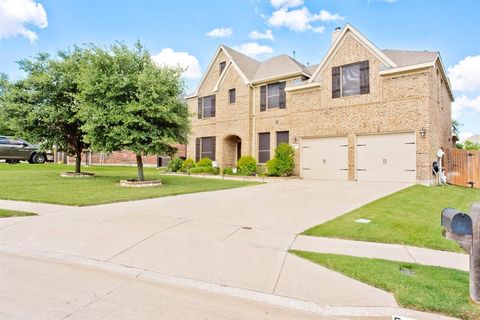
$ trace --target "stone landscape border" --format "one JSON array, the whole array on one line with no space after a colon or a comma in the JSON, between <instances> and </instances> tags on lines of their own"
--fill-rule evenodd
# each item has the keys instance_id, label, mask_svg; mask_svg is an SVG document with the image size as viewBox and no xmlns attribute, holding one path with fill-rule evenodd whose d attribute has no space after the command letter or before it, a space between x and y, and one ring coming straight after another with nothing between
<instances>
[{"instance_id":1,"label":"stone landscape border","mask_svg":"<svg viewBox=\"0 0 480 320\"><path fill-rule=\"evenodd\" d=\"M82 172L83 173L67 172L63 172L59 174L61 175L59 176L63 177L80 178L92 178L96 175L94 173Z\"/></svg>"},{"instance_id":2,"label":"stone landscape border","mask_svg":"<svg viewBox=\"0 0 480 320\"><path fill-rule=\"evenodd\" d=\"M161 180L152 180L140 181L136 179L127 179L125 180L120 180L120 186L123 187L134 187L138 188L145 187L154 187L162 185Z\"/></svg>"}]
</instances>

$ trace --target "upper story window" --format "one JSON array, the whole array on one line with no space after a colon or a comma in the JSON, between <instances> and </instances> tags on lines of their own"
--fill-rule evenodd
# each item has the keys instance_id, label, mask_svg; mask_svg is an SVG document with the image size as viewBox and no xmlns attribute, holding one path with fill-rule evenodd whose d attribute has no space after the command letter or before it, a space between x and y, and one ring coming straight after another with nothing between
<instances>
[{"instance_id":1,"label":"upper story window","mask_svg":"<svg viewBox=\"0 0 480 320\"><path fill-rule=\"evenodd\" d=\"M369 60L332 68L332 98L336 98L356 95L367 94L370 92L369 77Z\"/></svg>"},{"instance_id":2,"label":"upper story window","mask_svg":"<svg viewBox=\"0 0 480 320\"><path fill-rule=\"evenodd\" d=\"M219 67L219 74L221 75L224 70L226 66L226 61L222 61L224 62L220 62Z\"/></svg>"},{"instance_id":3,"label":"upper story window","mask_svg":"<svg viewBox=\"0 0 480 320\"><path fill-rule=\"evenodd\" d=\"M264 85L260 87L260 111L264 111L267 109L271 109L275 108L284 109L286 108L286 99L285 86L286 82L271 83L273 84Z\"/></svg>"},{"instance_id":4,"label":"upper story window","mask_svg":"<svg viewBox=\"0 0 480 320\"><path fill-rule=\"evenodd\" d=\"M211 96L202 97L198 98L198 119L213 117L215 117L216 102L215 95L211 95Z\"/></svg>"},{"instance_id":5,"label":"upper story window","mask_svg":"<svg viewBox=\"0 0 480 320\"><path fill-rule=\"evenodd\" d=\"M236 101L236 89L234 88L229 90L229 102L230 104L234 104Z\"/></svg>"}]
</instances>

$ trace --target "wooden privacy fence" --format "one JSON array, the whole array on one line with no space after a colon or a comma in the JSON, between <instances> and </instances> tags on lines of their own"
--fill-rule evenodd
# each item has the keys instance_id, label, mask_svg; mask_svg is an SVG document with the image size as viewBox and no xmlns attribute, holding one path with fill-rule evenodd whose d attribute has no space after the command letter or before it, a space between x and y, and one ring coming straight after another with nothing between
<instances>
[{"instance_id":1,"label":"wooden privacy fence","mask_svg":"<svg viewBox=\"0 0 480 320\"><path fill-rule=\"evenodd\" d=\"M447 182L451 184L467 187L480 188L480 151L453 149L447 149L445 152L444 165L446 170Z\"/></svg>"}]
</instances>

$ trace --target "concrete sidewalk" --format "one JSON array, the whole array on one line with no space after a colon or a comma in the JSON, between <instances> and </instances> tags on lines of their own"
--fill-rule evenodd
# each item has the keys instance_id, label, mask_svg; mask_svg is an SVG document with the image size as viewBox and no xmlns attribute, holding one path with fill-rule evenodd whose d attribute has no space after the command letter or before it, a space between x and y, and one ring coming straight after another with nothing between
<instances>
[{"instance_id":1,"label":"concrete sidewalk","mask_svg":"<svg viewBox=\"0 0 480 320\"><path fill-rule=\"evenodd\" d=\"M402 245L379 243L327 238L299 235L292 244L291 249L323 253L328 253L371 258L400 261L456 269L464 271L469 271L469 256L465 254L435 250Z\"/></svg>"},{"instance_id":2,"label":"concrete sidewalk","mask_svg":"<svg viewBox=\"0 0 480 320\"><path fill-rule=\"evenodd\" d=\"M68 210L75 207L70 206L50 204L33 202L22 201L6 200L0 200L0 209L4 209L22 211L35 213L41 215L43 215Z\"/></svg>"}]
</instances>

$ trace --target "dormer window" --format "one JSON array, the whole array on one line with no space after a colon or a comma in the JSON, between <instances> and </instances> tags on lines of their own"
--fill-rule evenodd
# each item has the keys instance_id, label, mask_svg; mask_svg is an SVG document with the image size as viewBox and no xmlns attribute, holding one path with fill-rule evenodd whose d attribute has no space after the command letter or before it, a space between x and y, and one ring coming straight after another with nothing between
<instances>
[{"instance_id":1,"label":"dormer window","mask_svg":"<svg viewBox=\"0 0 480 320\"><path fill-rule=\"evenodd\" d=\"M369 83L369 61L362 61L362 62L345 65L332 68L332 98L336 98L356 95L367 94L370 92Z\"/></svg>"},{"instance_id":2,"label":"dormer window","mask_svg":"<svg viewBox=\"0 0 480 320\"><path fill-rule=\"evenodd\" d=\"M220 62L219 67L219 74L221 75L224 70L226 66L226 61L222 61L224 62Z\"/></svg>"}]
</instances>

